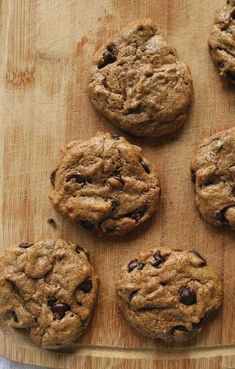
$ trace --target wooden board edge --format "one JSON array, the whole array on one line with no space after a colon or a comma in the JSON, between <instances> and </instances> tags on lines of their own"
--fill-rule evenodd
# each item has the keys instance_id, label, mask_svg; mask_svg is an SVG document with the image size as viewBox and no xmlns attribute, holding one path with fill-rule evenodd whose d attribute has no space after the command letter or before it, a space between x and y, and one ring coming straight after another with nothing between
<instances>
[{"instance_id":1,"label":"wooden board edge","mask_svg":"<svg viewBox=\"0 0 235 369\"><path fill-rule=\"evenodd\" d=\"M0 347L0 355L15 362L32 365L43 366L54 368L56 362L56 368L66 369L71 367L82 369L87 369L96 365L100 368L111 369L117 365L123 368L132 364L137 369L141 368L148 364L150 369L151 365L159 364L159 369L162 363L163 368L167 362L171 362L174 369L182 369L182 364L192 364L199 361L201 365L206 364L207 369L224 368L235 369L235 345L221 346L217 346L209 348L198 348L194 349L186 348L178 348L157 350L151 349L134 349L110 347L92 346L80 346L79 351L76 351L76 357L74 353L62 353L42 350L36 348L24 348L15 346L5 341L5 345Z\"/></svg>"}]
</instances>

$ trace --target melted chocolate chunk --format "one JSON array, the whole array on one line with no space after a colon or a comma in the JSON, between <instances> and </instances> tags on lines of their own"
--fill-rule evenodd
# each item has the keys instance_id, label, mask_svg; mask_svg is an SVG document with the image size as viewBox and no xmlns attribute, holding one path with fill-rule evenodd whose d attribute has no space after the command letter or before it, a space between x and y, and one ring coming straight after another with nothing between
<instances>
[{"instance_id":1,"label":"melted chocolate chunk","mask_svg":"<svg viewBox=\"0 0 235 369\"><path fill-rule=\"evenodd\" d=\"M65 316L66 312L70 310L71 308L68 304L57 302L49 304L50 308L54 315L54 319L56 320L60 320L61 319Z\"/></svg>"},{"instance_id":2,"label":"melted chocolate chunk","mask_svg":"<svg viewBox=\"0 0 235 369\"><path fill-rule=\"evenodd\" d=\"M184 304L185 305L192 305L196 303L197 302L196 298L196 294L195 291L187 286L182 286L180 289L180 302Z\"/></svg>"},{"instance_id":3,"label":"melted chocolate chunk","mask_svg":"<svg viewBox=\"0 0 235 369\"><path fill-rule=\"evenodd\" d=\"M226 211L231 207L229 206L227 207L226 207L218 212L217 215L217 219L220 220L221 223L225 225L229 223L229 222L225 215Z\"/></svg>"},{"instance_id":4,"label":"melted chocolate chunk","mask_svg":"<svg viewBox=\"0 0 235 369\"><path fill-rule=\"evenodd\" d=\"M25 249L30 247L34 244L32 243L28 243L24 242L20 244L19 243L18 247L22 248L26 248Z\"/></svg>"},{"instance_id":5,"label":"melted chocolate chunk","mask_svg":"<svg viewBox=\"0 0 235 369\"><path fill-rule=\"evenodd\" d=\"M88 229L92 229L96 226L95 225L93 222L85 220L80 220L80 223L83 228Z\"/></svg>"},{"instance_id":6,"label":"melted chocolate chunk","mask_svg":"<svg viewBox=\"0 0 235 369\"><path fill-rule=\"evenodd\" d=\"M195 171L191 171L191 180L194 185L196 182L196 172Z\"/></svg>"},{"instance_id":7,"label":"melted chocolate chunk","mask_svg":"<svg viewBox=\"0 0 235 369\"><path fill-rule=\"evenodd\" d=\"M110 50L109 51L108 49L104 51L102 58L98 63L98 69L99 69L103 68L109 64L110 64L114 63L117 59L116 55L115 55L114 51Z\"/></svg>"},{"instance_id":8,"label":"melted chocolate chunk","mask_svg":"<svg viewBox=\"0 0 235 369\"><path fill-rule=\"evenodd\" d=\"M85 251L82 247L78 245L76 248L76 251L79 255L81 252L85 253L86 256L88 256L88 252Z\"/></svg>"},{"instance_id":9,"label":"melted chocolate chunk","mask_svg":"<svg viewBox=\"0 0 235 369\"><path fill-rule=\"evenodd\" d=\"M173 332L178 331L184 332L188 332L188 330L185 326L179 325L177 326L175 326L172 328Z\"/></svg>"},{"instance_id":10,"label":"melted chocolate chunk","mask_svg":"<svg viewBox=\"0 0 235 369\"><path fill-rule=\"evenodd\" d=\"M15 311L12 311L10 315L11 315L11 317L14 321L16 323L20 322L19 321L18 317Z\"/></svg>"},{"instance_id":11,"label":"melted chocolate chunk","mask_svg":"<svg viewBox=\"0 0 235 369\"><path fill-rule=\"evenodd\" d=\"M150 174L150 170L148 166L142 158L140 161L140 162L144 169L147 174Z\"/></svg>"},{"instance_id":12,"label":"melted chocolate chunk","mask_svg":"<svg viewBox=\"0 0 235 369\"><path fill-rule=\"evenodd\" d=\"M84 292L86 293L90 292L90 291L92 288L92 281L91 277L87 277L82 283L81 282L79 286L78 284L78 288Z\"/></svg>"},{"instance_id":13,"label":"melted chocolate chunk","mask_svg":"<svg viewBox=\"0 0 235 369\"><path fill-rule=\"evenodd\" d=\"M235 82L235 72L227 71L226 72L226 77L233 82Z\"/></svg>"},{"instance_id":14,"label":"melted chocolate chunk","mask_svg":"<svg viewBox=\"0 0 235 369\"><path fill-rule=\"evenodd\" d=\"M51 183L54 188L55 186L55 178L57 170L55 170L51 173L50 177Z\"/></svg>"},{"instance_id":15,"label":"melted chocolate chunk","mask_svg":"<svg viewBox=\"0 0 235 369\"><path fill-rule=\"evenodd\" d=\"M135 259L131 261L130 262L128 265L128 272L132 272L135 269L142 270L144 266L144 264L143 263L138 261L139 260Z\"/></svg>"},{"instance_id":16,"label":"melted chocolate chunk","mask_svg":"<svg viewBox=\"0 0 235 369\"><path fill-rule=\"evenodd\" d=\"M91 181L92 181L90 177L86 177L76 172L73 172L69 174L66 177L66 182L78 183L82 185L83 186L85 186L86 183L91 183Z\"/></svg>"},{"instance_id":17,"label":"melted chocolate chunk","mask_svg":"<svg viewBox=\"0 0 235 369\"><path fill-rule=\"evenodd\" d=\"M137 221L143 217L147 209L147 206L143 207L142 209L138 209L132 212L127 214L126 216L131 218Z\"/></svg>"},{"instance_id":18,"label":"melted chocolate chunk","mask_svg":"<svg viewBox=\"0 0 235 369\"><path fill-rule=\"evenodd\" d=\"M159 250L157 251L153 254L153 256L155 260L152 264L154 267L158 269L161 268L164 263L165 263L166 259L166 258L162 256Z\"/></svg>"}]
</instances>

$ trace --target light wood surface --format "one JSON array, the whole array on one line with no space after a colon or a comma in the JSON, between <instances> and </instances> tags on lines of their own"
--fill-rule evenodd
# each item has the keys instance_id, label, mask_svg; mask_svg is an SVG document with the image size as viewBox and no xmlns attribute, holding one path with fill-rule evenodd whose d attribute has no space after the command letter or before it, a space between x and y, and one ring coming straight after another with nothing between
<instances>
[{"instance_id":1,"label":"light wood surface","mask_svg":"<svg viewBox=\"0 0 235 369\"><path fill-rule=\"evenodd\" d=\"M22 0L1 0L0 19L0 74L1 78L0 91L0 144L1 236L1 248L23 241L62 237L85 246L90 252L92 261L100 277L101 284L98 302L92 322L77 351L70 353L59 353L42 351L18 334L13 334L3 327L0 337L0 354L19 362L69 369L124 369L183 368L198 369L235 368L235 279L234 275L235 255L235 234L227 230L214 228L203 221L195 208L193 189L190 178L189 165L196 146L202 138L219 130L234 126L235 90L221 83L209 55L207 44L207 37L216 7L224 5L224 0ZM49 175L58 158L60 146L75 138L87 139L98 131L117 131L112 125L93 110L87 94L91 56L104 41L128 23L143 17L152 18L177 49L180 57L188 63L193 74L195 95L189 119L181 133L172 138L163 140L142 139L126 136L131 142L142 145L145 154L156 166L162 183L162 197L160 210L154 219L125 238L99 238L63 219L53 211L48 198L50 188ZM224 282L224 306L198 338L180 347L173 347L141 337L126 325L116 308L114 282L121 264L138 254L140 250L157 245L196 250L208 259L209 264L218 270ZM49 217L55 218L58 226L55 230L46 222Z\"/></svg>"}]
</instances>

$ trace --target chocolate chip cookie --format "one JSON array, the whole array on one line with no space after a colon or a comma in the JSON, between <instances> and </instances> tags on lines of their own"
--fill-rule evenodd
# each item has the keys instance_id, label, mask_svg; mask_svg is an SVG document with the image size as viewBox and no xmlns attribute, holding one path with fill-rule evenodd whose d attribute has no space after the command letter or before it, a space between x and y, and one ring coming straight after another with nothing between
<instances>
[{"instance_id":1,"label":"chocolate chip cookie","mask_svg":"<svg viewBox=\"0 0 235 369\"><path fill-rule=\"evenodd\" d=\"M169 45L156 26L151 21L143 20L129 26L112 40L98 50L94 57L91 72L91 78L89 86L90 99L95 108L118 127L137 136L161 136L174 131L179 128L186 122L187 112L192 100L193 91L191 74L186 64L179 60L176 50Z\"/></svg>"},{"instance_id":2,"label":"chocolate chip cookie","mask_svg":"<svg viewBox=\"0 0 235 369\"><path fill-rule=\"evenodd\" d=\"M192 161L191 166L192 179L195 183L196 203L203 217L210 223L215 226L228 225L233 229L235 229L235 128L233 128L216 134L205 140L199 147Z\"/></svg>"},{"instance_id":3,"label":"chocolate chip cookie","mask_svg":"<svg viewBox=\"0 0 235 369\"><path fill-rule=\"evenodd\" d=\"M128 265L124 265L121 269L120 277L116 285L117 295L120 308L125 317L132 327L136 329L145 336L162 339L166 341L185 341L191 338L201 331L202 327L210 312L219 308L222 300L222 288L220 280L217 274L207 266L206 260L199 254L195 251L172 250L168 248L160 247L145 253L141 253L139 257L130 261Z\"/></svg>"},{"instance_id":4,"label":"chocolate chip cookie","mask_svg":"<svg viewBox=\"0 0 235 369\"><path fill-rule=\"evenodd\" d=\"M212 58L221 76L225 78L230 82L235 85L235 0L228 0L227 5L223 7L223 9L218 11L216 17L214 25L212 27L209 39L209 44L211 51Z\"/></svg>"},{"instance_id":5,"label":"chocolate chip cookie","mask_svg":"<svg viewBox=\"0 0 235 369\"><path fill-rule=\"evenodd\" d=\"M100 134L86 141L74 141L68 144L63 151L61 160L51 177L52 184L54 188L49 197L55 209L72 220L77 221L84 227L88 229L95 229L102 233L110 235L118 235L126 233L145 221L152 215L157 206L160 195L160 187L159 182L149 161L143 157L141 148L131 144L125 139L116 135Z\"/></svg>"},{"instance_id":6,"label":"chocolate chip cookie","mask_svg":"<svg viewBox=\"0 0 235 369\"><path fill-rule=\"evenodd\" d=\"M0 314L7 322L9 326L23 330L29 334L32 340L44 348L59 348L67 346L76 341L86 328L90 321L92 310L97 294L98 280L90 263L86 252L82 247L62 240L47 240L34 243L22 243L17 246L7 248L0 258Z\"/></svg>"}]
</instances>

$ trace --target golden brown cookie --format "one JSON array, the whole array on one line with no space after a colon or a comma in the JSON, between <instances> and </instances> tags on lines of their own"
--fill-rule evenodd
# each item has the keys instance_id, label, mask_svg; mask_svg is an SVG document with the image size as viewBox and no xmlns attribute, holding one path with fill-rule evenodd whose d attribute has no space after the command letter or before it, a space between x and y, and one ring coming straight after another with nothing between
<instances>
[{"instance_id":1,"label":"golden brown cookie","mask_svg":"<svg viewBox=\"0 0 235 369\"><path fill-rule=\"evenodd\" d=\"M176 50L169 45L156 26L150 21L144 20L130 25L112 40L98 50L94 57L91 72L91 78L89 86L90 98L92 103L96 109L118 127L137 136L161 136L174 131L179 128L186 122L187 112L192 100L193 91L191 74L186 64L179 60Z\"/></svg>"},{"instance_id":2,"label":"golden brown cookie","mask_svg":"<svg viewBox=\"0 0 235 369\"><path fill-rule=\"evenodd\" d=\"M160 194L160 187L159 182L149 161L143 157L141 148L131 144L125 139L116 135L100 134L86 141L74 141L68 144L63 151L61 160L51 177L54 188L50 195L50 199L55 209L72 220L78 222L87 229L93 229L109 235L119 235L128 232L149 218L157 207Z\"/></svg>"},{"instance_id":3,"label":"golden brown cookie","mask_svg":"<svg viewBox=\"0 0 235 369\"><path fill-rule=\"evenodd\" d=\"M185 341L195 336L201 329L210 312L219 308L222 301L222 289L221 282L217 274L213 270L208 267L205 259L195 251L172 250L168 248L160 247L142 254L122 267L116 286L118 300L121 311L130 325L144 335L149 337L162 339L166 341Z\"/></svg>"},{"instance_id":4,"label":"golden brown cookie","mask_svg":"<svg viewBox=\"0 0 235 369\"><path fill-rule=\"evenodd\" d=\"M87 254L84 249L77 245L59 239L55 241L49 240L33 243L22 243L17 246L7 248L0 257L0 314L10 326L24 331L29 334L32 340L44 348L51 349L58 349L69 345L77 341L88 325L90 320L94 303L96 299L98 284L98 279L88 259Z\"/></svg>"},{"instance_id":5,"label":"golden brown cookie","mask_svg":"<svg viewBox=\"0 0 235 369\"><path fill-rule=\"evenodd\" d=\"M218 70L220 75L225 78L230 82L235 85L235 0L228 0L226 6L224 6L222 10L218 10L214 23L212 27L209 39L209 44L211 51L212 58Z\"/></svg>"},{"instance_id":6,"label":"golden brown cookie","mask_svg":"<svg viewBox=\"0 0 235 369\"><path fill-rule=\"evenodd\" d=\"M210 223L215 226L228 225L233 229L235 229L235 127L218 133L208 138L199 146L191 164L191 169L193 181L195 182L196 204L204 218Z\"/></svg>"}]
</instances>

